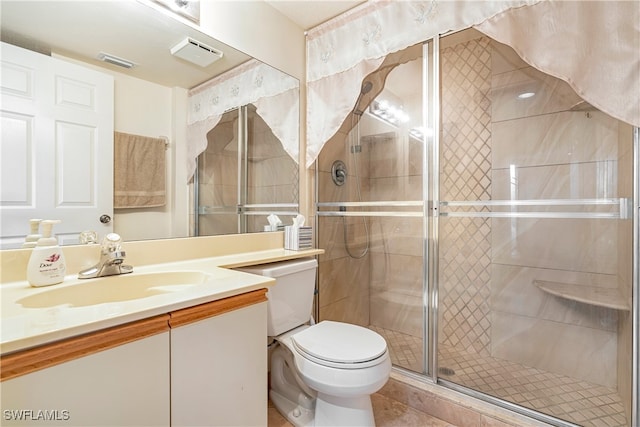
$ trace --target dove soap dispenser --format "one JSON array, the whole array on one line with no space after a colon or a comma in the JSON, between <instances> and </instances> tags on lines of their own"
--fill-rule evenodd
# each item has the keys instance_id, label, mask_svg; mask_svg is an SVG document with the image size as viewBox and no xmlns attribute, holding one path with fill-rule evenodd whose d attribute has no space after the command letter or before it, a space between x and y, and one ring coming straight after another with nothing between
<instances>
[{"instance_id":1,"label":"dove soap dispenser","mask_svg":"<svg viewBox=\"0 0 640 427\"><path fill-rule=\"evenodd\" d=\"M52 236L52 231L53 225L62 222L59 220L44 220L40 222L42 230L42 236L38 241L35 248L33 248L27 267L27 279L31 286L38 287L51 285L60 283L64 280L66 269L64 256L61 249L58 244L57 238Z\"/></svg>"}]
</instances>

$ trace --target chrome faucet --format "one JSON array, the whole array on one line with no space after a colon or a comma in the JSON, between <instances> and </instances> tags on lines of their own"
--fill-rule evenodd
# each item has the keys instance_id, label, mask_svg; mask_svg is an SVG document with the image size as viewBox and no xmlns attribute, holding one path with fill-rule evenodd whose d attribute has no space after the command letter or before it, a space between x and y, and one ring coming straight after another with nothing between
<instances>
[{"instance_id":1,"label":"chrome faucet","mask_svg":"<svg viewBox=\"0 0 640 427\"><path fill-rule=\"evenodd\" d=\"M101 246L101 253L99 262L95 265L78 273L78 279L85 279L130 273L134 270L132 266L123 264L126 254L121 248L121 237L115 233L110 233L105 236Z\"/></svg>"}]
</instances>

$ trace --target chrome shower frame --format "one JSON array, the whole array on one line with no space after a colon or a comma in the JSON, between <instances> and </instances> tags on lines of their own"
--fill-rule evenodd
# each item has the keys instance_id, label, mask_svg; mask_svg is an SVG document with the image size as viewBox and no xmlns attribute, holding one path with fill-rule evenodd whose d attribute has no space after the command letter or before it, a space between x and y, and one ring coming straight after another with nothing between
<instances>
[{"instance_id":1,"label":"chrome shower frame","mask_svg":"<svg viewBox=\"0 0 640 427\"><path fill-rule=\"evenodd\" d=\"M632 386L631 425L634 426L640 425L640 394L639 390L640 384L640 303L640 205L640 128L635 127L633 131L633 233L632 263L633 265L632 280L632 321L633 325L632 330Z\"/></svg>"},{"instance_id":2,"label":"chrome shower frame","mask_svg":"<svg viewBox=\"0 0 640 427\"><path fill-rule=\"evenodd\" d=\"M439 211L440 189L439 172L440 122L440 53L440 41L438 36L424 43L423 50L423 123L433 129L431 141L431 160L429 155L427 136L423 136L425 145L423 168L423 188L425 188L424 200L425 258L423 265L426 270L424 274L424 284L426 292L424 299L425 320L424 337L426 373L432 382L438 382L438 359L437 355L438 345L439 287L438 279L439 275L439 261L437 255L439 251ZM431 77L431 86L428 82ZM431 51L427 48L431 45Z\"/></svg>"}]
</instances>

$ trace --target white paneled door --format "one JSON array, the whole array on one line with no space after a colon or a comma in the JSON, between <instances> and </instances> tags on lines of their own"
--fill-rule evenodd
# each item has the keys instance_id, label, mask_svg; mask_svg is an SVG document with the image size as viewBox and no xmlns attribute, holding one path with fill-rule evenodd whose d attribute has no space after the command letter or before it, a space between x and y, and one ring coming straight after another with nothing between
<instances>
[{"instance_id":1,"label":"white paneled door","mask_svg":"<svg viewBox=\"0 0 640 427\"><path fill-rule=\"evenodd\" d=\"M68 62L3 43L0 52L1 65L0 76L1 83L0 198L0 247L4 249L20 247L29 231L28 222L29 218L58 219L63 220L54 230L62 244L76 243L80 231L93 230L102 235L112 231L112 224L105 216L113 218L113 78L109 75Z\"/></svg>"}]
</instances>

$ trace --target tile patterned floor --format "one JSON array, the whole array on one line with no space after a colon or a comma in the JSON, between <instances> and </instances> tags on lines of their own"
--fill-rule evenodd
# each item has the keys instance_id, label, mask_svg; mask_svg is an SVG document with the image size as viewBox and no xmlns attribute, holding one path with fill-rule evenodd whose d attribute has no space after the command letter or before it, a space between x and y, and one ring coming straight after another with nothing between
<instances>
[{"instance_id":1,"label":"tile patterned floor","mask_svg":"<svg viewBox=\"0 0 640 427\"><path fill-rule=\"evenodd\" d=\"M376 393L372 397L372 403L374 411L374 416L377 427L456 427L454 425L407 406L399 402ZM268 409L268 427L294 427L277 410L270 401Z\"/></svg>"},{"instance_id":2,"label":"tile patterned floor","mask_svg":"<svg viewBox=\"0 0 640 427\"><path fill-rule=\"evenodd\" d=\"M384 329L370 324L369 328L381 335L386 339L390 353L392 363L397 366L416 372L423 372L423 340L417 337L387 329Z\"/></svg>"},{"instance_id":3,"label":"tile patterned floor","mask_svg":"<svg viewBox=\"0 0 640 427\"><path fill-rule=\"evenodd\" d=\"M456 383L586 427L619 427L628 426L622 403L615 389L609 388L568 377L543 371L504 360L482 356L441 345L439 351L439 365L442 372L446 367L454 372L447 375L441 372L441 377ZM383 335L389 344L393 363L418 372L422 371L422 339L372 326L370 328Z\"/></svg>"}]
</instances>

